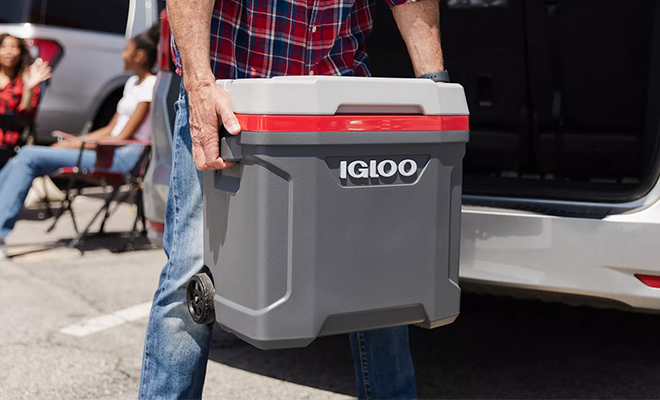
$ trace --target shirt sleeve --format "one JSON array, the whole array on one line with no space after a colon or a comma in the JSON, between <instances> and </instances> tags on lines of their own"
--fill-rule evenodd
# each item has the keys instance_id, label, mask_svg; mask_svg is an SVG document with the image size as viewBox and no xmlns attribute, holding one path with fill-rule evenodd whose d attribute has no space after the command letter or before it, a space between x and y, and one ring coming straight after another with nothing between
<instances>
[{"instance_id":1,"label":"shirt sleeve","mask_svg":"<svg viewBox=\"0 0 660 400\"><path fill-rule=\"evenodd\" d=\"M41 90L41 85L37 85L33 90L33 94L31 103L33 111L34 109L35 111L38 105L41 94L40 92Z\"/></svg>"},{"instance_id":2,"label":"shirt sleeve","mask_svg":"<svg viewBox=\"0 0 660 400\"><path fill-rule=\"evenodd\" d=\"M29 111L25 111L21 106L21 99L22 98L18 97L18 104L17 111L22 114L32 119L36 114L36 110L39 103L40 93L41 89L41 85L37 85L33 90L31 101L31 108ZM24 95L25 91L24 86L22 89L21 96Z\"/></svg>"},{"instance_id":3,"label":"shirt sleeve","mask_svg":"<svg viewBox=\"0 0 660 400\"><path fill-rule=\"evenodd\" d=\"M144 102L151 102L153 98L153 94L155 86L156 80L157 80L156 76L150 76L143 81L140 85L140 89L137 95L137 103Z\"/></svg>"},{"instance_id":4,"label":"shirt sleeve","mask_svg":"<svg viewBox=\"0 0 660 400\"><path fill-rule=\"evenodd\" d=\"M129 77L125 84L123 92L123 97L131 96L130 95L130 94L133 90L135 86L136 86L139 79L136 75L132 75L134 76Z\"/></svg>"}]
</instances>

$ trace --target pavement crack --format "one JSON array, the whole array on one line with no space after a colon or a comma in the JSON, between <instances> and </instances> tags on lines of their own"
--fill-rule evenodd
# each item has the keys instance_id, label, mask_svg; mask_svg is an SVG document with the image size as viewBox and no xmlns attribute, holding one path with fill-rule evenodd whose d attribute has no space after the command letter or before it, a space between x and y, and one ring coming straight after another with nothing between
<instances>
[{"instance_id":1,"label":"pavement crack","mask_svg":"<svg viewBox=\"0 0 660 400\"><path fill-rule=\"evenodd\" d=\"M115 360L114 371L115 371L119 373L128 379L132 379L137 378L128 372L123 370L120 366L123 360L121 357L118 357L116 361Z\"/></svg>"},{"instance_id":2,"label":"pavement crack","mask_svg":"<svg viewBox=\"0 0 660 400\"><path fill-rule=\"evenodd\" d=\"M67 292L73 295L95 311L99 313L107 313L108 311L103 309L97 304L91 300L87 298L81 293L71 287L66 286L58 282L46 279L35 274L31 274L30 277L46 285L53 286L57 288Z\"/></svg>"},{"instance_id":3,"label":"pavement crack","mask_svg":"<svg viewBox=\"0 0 660 400\"><path fill-rule=\"evenodd\" d=\"M63 349L76 350L85 352L89 353L116 356L111 350L93 349L72 344L62 342L57 340L54 332L50 332L47 336L45 340L42 341L42 344L46 344L55 347Z\"/></svg>"}]
</instances>

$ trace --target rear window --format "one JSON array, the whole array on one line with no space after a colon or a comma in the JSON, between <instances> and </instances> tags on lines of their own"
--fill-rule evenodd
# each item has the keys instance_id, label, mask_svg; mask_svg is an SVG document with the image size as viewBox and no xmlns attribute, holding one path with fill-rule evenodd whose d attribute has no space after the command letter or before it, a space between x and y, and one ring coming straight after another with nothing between
<instances>
[{"instance_id":1,"label":"rear window","mask_svg":"<svg viewBox=\"0 0 660 400\"><path fill-rule=\"evenodd\" d=\"M125 34L129 9L129 0L103 0L99 1L83 0L0 0L0 23L21 23L28 22L45 25L120 34Z\"/></svg>"}]
</instances>

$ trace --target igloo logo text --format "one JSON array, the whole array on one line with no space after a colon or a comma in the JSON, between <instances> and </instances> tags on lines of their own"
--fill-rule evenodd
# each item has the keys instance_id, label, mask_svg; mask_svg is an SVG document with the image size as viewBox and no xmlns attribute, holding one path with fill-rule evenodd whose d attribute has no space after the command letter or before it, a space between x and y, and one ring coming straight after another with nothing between
<instances>
[{"instance_id":1,"label":"igloo logo text","mask_svg":"<svg viewBox=\"0 0 660 400\"><path fill-rule=\"evenodd\" d=\"M412 159L404 159L397 163L394 160L388 159L382 160L355 160L351 162L344 160L340 161L339 166L339 177L344 180L350 177L356 179L367 179L390 178L398 174L402 177L410 177L416 174L419 168L417 162Z\"/></svg>"}]
</instances>

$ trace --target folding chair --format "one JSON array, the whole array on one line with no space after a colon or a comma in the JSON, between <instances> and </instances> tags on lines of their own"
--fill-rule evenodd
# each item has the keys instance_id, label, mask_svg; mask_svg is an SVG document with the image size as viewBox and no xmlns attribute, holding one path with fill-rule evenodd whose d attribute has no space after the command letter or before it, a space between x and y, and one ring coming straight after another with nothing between
<instances>
[{"instance_id":1,"label":"folding chair","mask_svg":"<svg viewBox=\"0 0 660 400\"><path fill-rule=\"evenodd\" d=\"M70 242L68 247L73 248L84 244L83 239L88 236L91 227L101 215L105 213L97 235L105 235L104 229L107 219L114 213L121 203L130 200L135 202L137 207L137 214L127 242L123 250L132 250L135 238L138 233L138 221L142 224L141 234L146 234L146 221L144 216L142 182L150 160L151 151L151 142L133 140L113 141L101 141L83 140L76 167L63 167L51 175L51 177L68 179L64 200L60 209L48 231L52 231L63 214L68 212L71 216L77 236ZM112 191L102 206L83 230L79 231L72 205L76 196L80 194L80 190L74 190L78 182L94 186L111 187ZM143 144L143 149L135 165L129 172L123 173L110 170L113 162L115 151L119 148L131 144ZM81 168L82 155L86 143L95 143L97 156L95 165L90 169ZM53 135L60 138L70 138L74 136L56 131ZM118 197L121 187L127 185L130 190ZM111 203L117 199L117 205L111 210Z\"/></svg>"},{"instance_id":2,"label":"folding chair","mask_svg":"<svg viewBox=\"0 0 660 400\"><path fill-rule=\"evenodd\" d=\"M15 155L20 147L29 143L34 142L36 135L34 120L27 118L20 114L11 112L8 112L0 115L0 167L4 165L7 161Z\"/></svg>"}]
</instances>

